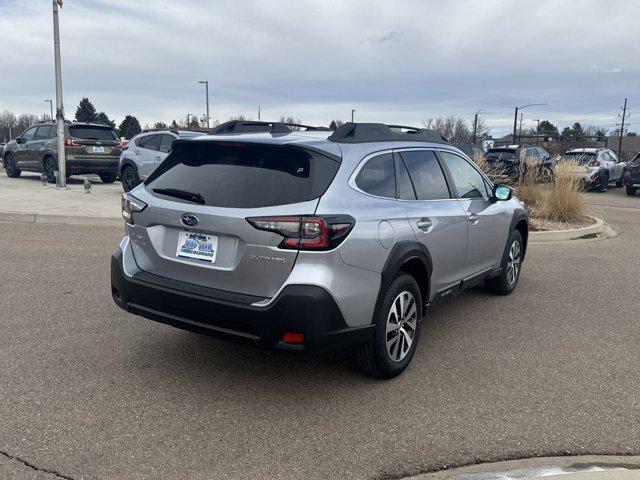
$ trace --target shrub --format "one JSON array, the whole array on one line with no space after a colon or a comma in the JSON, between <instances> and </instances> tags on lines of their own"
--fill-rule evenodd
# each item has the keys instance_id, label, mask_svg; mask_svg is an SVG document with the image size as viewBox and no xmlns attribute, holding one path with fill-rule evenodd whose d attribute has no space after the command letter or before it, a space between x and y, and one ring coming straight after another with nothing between
<instances>
[{"instance_id":1,"label":"shrub","mask_svg":"<svg viewBox=\"0 0 640 480\"><path fill-rule=\"evenodd\" d=\"M551 189L548 194L544 196L539 206L539 212L540 216L549 220L568 223L581 223L587 220L585 201L581 193L581 179L578 173L580 166L576 161L567 161L563 160L556 164L555 171L555 181Z\"/></svg>"},{"instance_id":2,"label":"shrub","mask_svg":"<svg viewBox=\"0 0 640 480\"><path fill-rule=\"evenodd\" d=\"M519 169L519 174L518 183L515 189L516 196L529 208L538 207L544 199L544 188L541 184L543 180L542 175L538 168L536 160L532 158L521 158L521 165L524 167Z\"/></svg>"},{"instance_id":3,"label":"shrub","mask_svg":"<svg viewBox=\"0 0 640 480\"><path fill-rule=\"evenodd\" d=\"M481 155L477 155L474 157L474 161L479 168L495 183L500 183L504 182L504 178L506 175L506 170L501 164L487 162L485 156Z\"/></svg>"}]
</instances>

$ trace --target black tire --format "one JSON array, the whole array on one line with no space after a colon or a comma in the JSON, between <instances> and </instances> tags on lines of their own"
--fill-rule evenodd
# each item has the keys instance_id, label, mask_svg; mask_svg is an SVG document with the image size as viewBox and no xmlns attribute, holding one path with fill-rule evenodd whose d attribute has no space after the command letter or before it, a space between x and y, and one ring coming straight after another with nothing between
<instances>
[{"instance_id":1,"label":"black tire","mask_svg":"<svg viewBox=\"0 0 640 480\"><path fill-rule=\"evenodd\" d=\"M606 172L602 178L601 177L600 192L606 192L608 187L609 181L609 174L607 173Z\"/></svg>"},{"instance_id":2,"label":"black tire","mask_svg":"<svg viewBox=\"0 0 640 480\"><path fill-rule=\"evenodd\" d=\"M524 248L524 244L522 236L518 230L514 230L511 234L507 243L501 264L502 271L501 274L485 281L486 288L492 293L499 295L507 295L513 292L517 285L521 271ZM512 260L514 244L517 242L518 246L517 259L515 276L513 276L511 268L515 264Z\"/></svg>"},{"instance_id":3,"label":"black tire","mask_svg":"<svg viewBox=\"0 0 640 480\"><path fill-rule=\"evenodd\" d=\"M358 366L364 373L374 378L387 379L393 378L403 372L409 364L415 352L419 340L422 311L422 301L419 287L412 276L401 272L394 279L384 295L379 311L373 321L376 326L373 339L366 343L359 345L355 348L355 359ZM406 302L405 313L411 313L404 318L394 324L392 318L397 318L393 313L399 310L401 302ZM388 332L387 327L388 320L392 326L399 325L396 329ZM394 353L396 358L391 358Z\"/></svg>"},{"instance_id":4,"label":"black tire","mask_svg":"<svg viewBox=\"0 0 640 480\"><path fill-rule=\"evenodd\" d=\"M622 188L624 186L623 179L623 175L621 174L620 178L616 181L615 186L618 188Z\"/></svg>"},{"instance_id":5,"label":"black tire","mask_svg":"<svg viewBox=\"0 0 640 480\"><path fill-rule=\"evenodd\" d=\"M108 173L100 173L99 176L102 182L106 184L114 183L116 181L117 175L115 172L110 172Z\"/></svg>"},{"instance_id":6,"label":"black tire","mask_svg":"<svg viewBox=\"0 0 640 480\"><path fill-rule=\"evenodd\" d=\"M43 172L47 178L47 182L52 184L57 182L56 181L55 173L56 169L56 163L53 157L49 156L44 159L43 164Z\"/></svg>"},{"instance_id":7,"label":"black tire","mask_svg":"<svg viewBox=\"0 0 640 480\"><path fill-rule=\"evenodd\" d=\"M636 187L630 186L626 186L626 194L629 196L636 196L638 188Z\"/></svg>"},{"instance_id":8,"label":"black tire","mask_svg":"<svg viewBox=\"0 0 640 480\"><path fill-rule=\"evenodd\" d=\"M140 183L140 179L138 174L137 169L130 165L125 165L121 172L121 181L124 191L128 192L134 188Z\"/></svg>"},{"instance_id":9,"label":"black tire","mask_svg":"<svg viewBox=\"0 0 640 480\"><path fill-rule=\"evenodd\" d=\"M21 170L15 165L15 161L12 154L8 153L5 157L3 162L6 173L8 177L13 178L18 178L21 174Z\"/></svg>"}]
</instances>

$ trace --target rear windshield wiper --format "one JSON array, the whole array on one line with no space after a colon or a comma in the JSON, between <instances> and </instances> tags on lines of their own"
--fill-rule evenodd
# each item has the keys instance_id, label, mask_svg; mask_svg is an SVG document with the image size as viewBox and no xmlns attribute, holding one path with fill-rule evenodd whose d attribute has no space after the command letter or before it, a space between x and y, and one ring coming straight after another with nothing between
<instances>
[{"instance_id":1,"label":"rear windshield wiper","mask_svg":"<svg viewBox=\"0 0 640 480\"><path fill-rule=\"evenodd\" d=\"M164 195L179 198L200 204L204 204L205 202L204 198L201 194L177 189L169 188L156 188L152 190L153 192Z\"/></svg>"}]
</instances>

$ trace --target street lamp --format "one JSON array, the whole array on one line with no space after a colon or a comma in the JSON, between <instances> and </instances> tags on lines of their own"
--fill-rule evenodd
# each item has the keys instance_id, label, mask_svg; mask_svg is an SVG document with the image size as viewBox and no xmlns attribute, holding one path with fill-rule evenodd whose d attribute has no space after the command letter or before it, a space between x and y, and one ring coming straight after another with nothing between
<instances>
[{"instance_id":1,"label":"street lamp","mask_svg":"<svg viewBox=\"0 0 640 480\"><path fill-rule=\"evenodd\" d=\"M56 184L56 188L61 189L66 189L66 164L64 140L64 112L62 90L62 80L60 50L59 17L59 7L63 5L63 0L53 0L53 22L54 44L55 72L56 102L57 140L58 164L58 175Z\"/></svg>"},{"instance_id":2,"label":"street lamp","mask_svg":"<svg viewBox=\"0 0 640 480\"><path fill-rule=\"evenodd\" d=\"M206 81L198 81L199 84L203 84L205 85L206 97L206 113L207 131L209 128L209 122L210 118L209 113L209 101L208 84L209 84L208 80L204 80Z\"/></svg>"},{"instance_id":3,"label":"street lamp","mask_svg":"<svg viewBox=\"0 0 640 480\"><path fill-rule=\"evenodd\" d=\"M50 117L52 121L53 119L53 103L52 99L45 99L44 101L49 103L50 105Z\"/></svg>"},{"instance_id":4,"label":"street lamp","mask_svg":"<svg viewBox=\"0 0 640 480\"><path fill-rule=\"evenodd\" d=\"M354 120L354 114L356 111L357 110L353 109L351 111L351 121L353 124Z\"/></svg>"},{"instance_id":5,"label":"street lamp","mask_svg":"<svg viewBox=\"0 0 640 480\"><path fill-rule=\"evenodd\" d=\"M533 104L528 104L523 106L515 107L514 121L513 132L512 141L513 139L513 144L516 144L516 131L517 125L518 111L532 106L537 106L548 105L548 103L531 103Z\"/></svg>"}]
</instances>

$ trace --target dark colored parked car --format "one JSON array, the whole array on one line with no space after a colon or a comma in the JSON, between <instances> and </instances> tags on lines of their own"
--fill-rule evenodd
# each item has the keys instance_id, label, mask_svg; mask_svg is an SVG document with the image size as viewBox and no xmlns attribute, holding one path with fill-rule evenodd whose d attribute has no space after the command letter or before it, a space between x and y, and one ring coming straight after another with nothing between
<instances>
[{"instance_id":1,"label":"dark colored parked car","mask_svg":"<svg viewBox=\"0 0 640 480\"><path fill-rule=\"evenodd\" d=\"M521 161L532 162L536 164L541 175L553 177L553 172L554 158L545 149L541 147L526 145L512 145L510 146L494 147L489 149L486 155L486 159L489 164L496 164L504 169L506 175L512 178L517 178L519 175L519 168Z\"/></svg>"},{"instance_id":2,"label":"dark colored parked car","mask_svg":"<svg viewBox=\"0 0 640 480\"><path fill-rule=\"evenodd\" d=\"M120 142L114 129L104 124L84 123L77 122L65 124L65 134L66 170L67 176L78 174L97 174L105 184L116 181L119 156L121 152ZM50 183L55 183L55 173L58 164L57 151L56 124L52 122L46 122L31 126L18 137L5 145L3 153L4 167L8 176L12 178L18 178L22 171L43 172Z\"/></svg>"},{"instance_id":3,"label":"dark colored parked car","mask_svg":"<svg viewBox=\"0 0 640 480\"><path fill-rule=\"evenodd\" d=\"M480 157L485 157L485 152L479 147L475 145L471 144L456 144L455 146L469 157L469 158L474 159L479 156Z\"/></svg>"},{"instance_id":4,"label":"dark colored parked car","mask_svg":"<svg viewBox=\"0 0 640 480\"><path fill-rule=\"evenodd\" d=\"M626 189L627 195L632 196L636 195L640 186L640 153L638 153L631 162L628 163L625 167L623 177L623 183Z\"/></svg>"}]
</instances>

